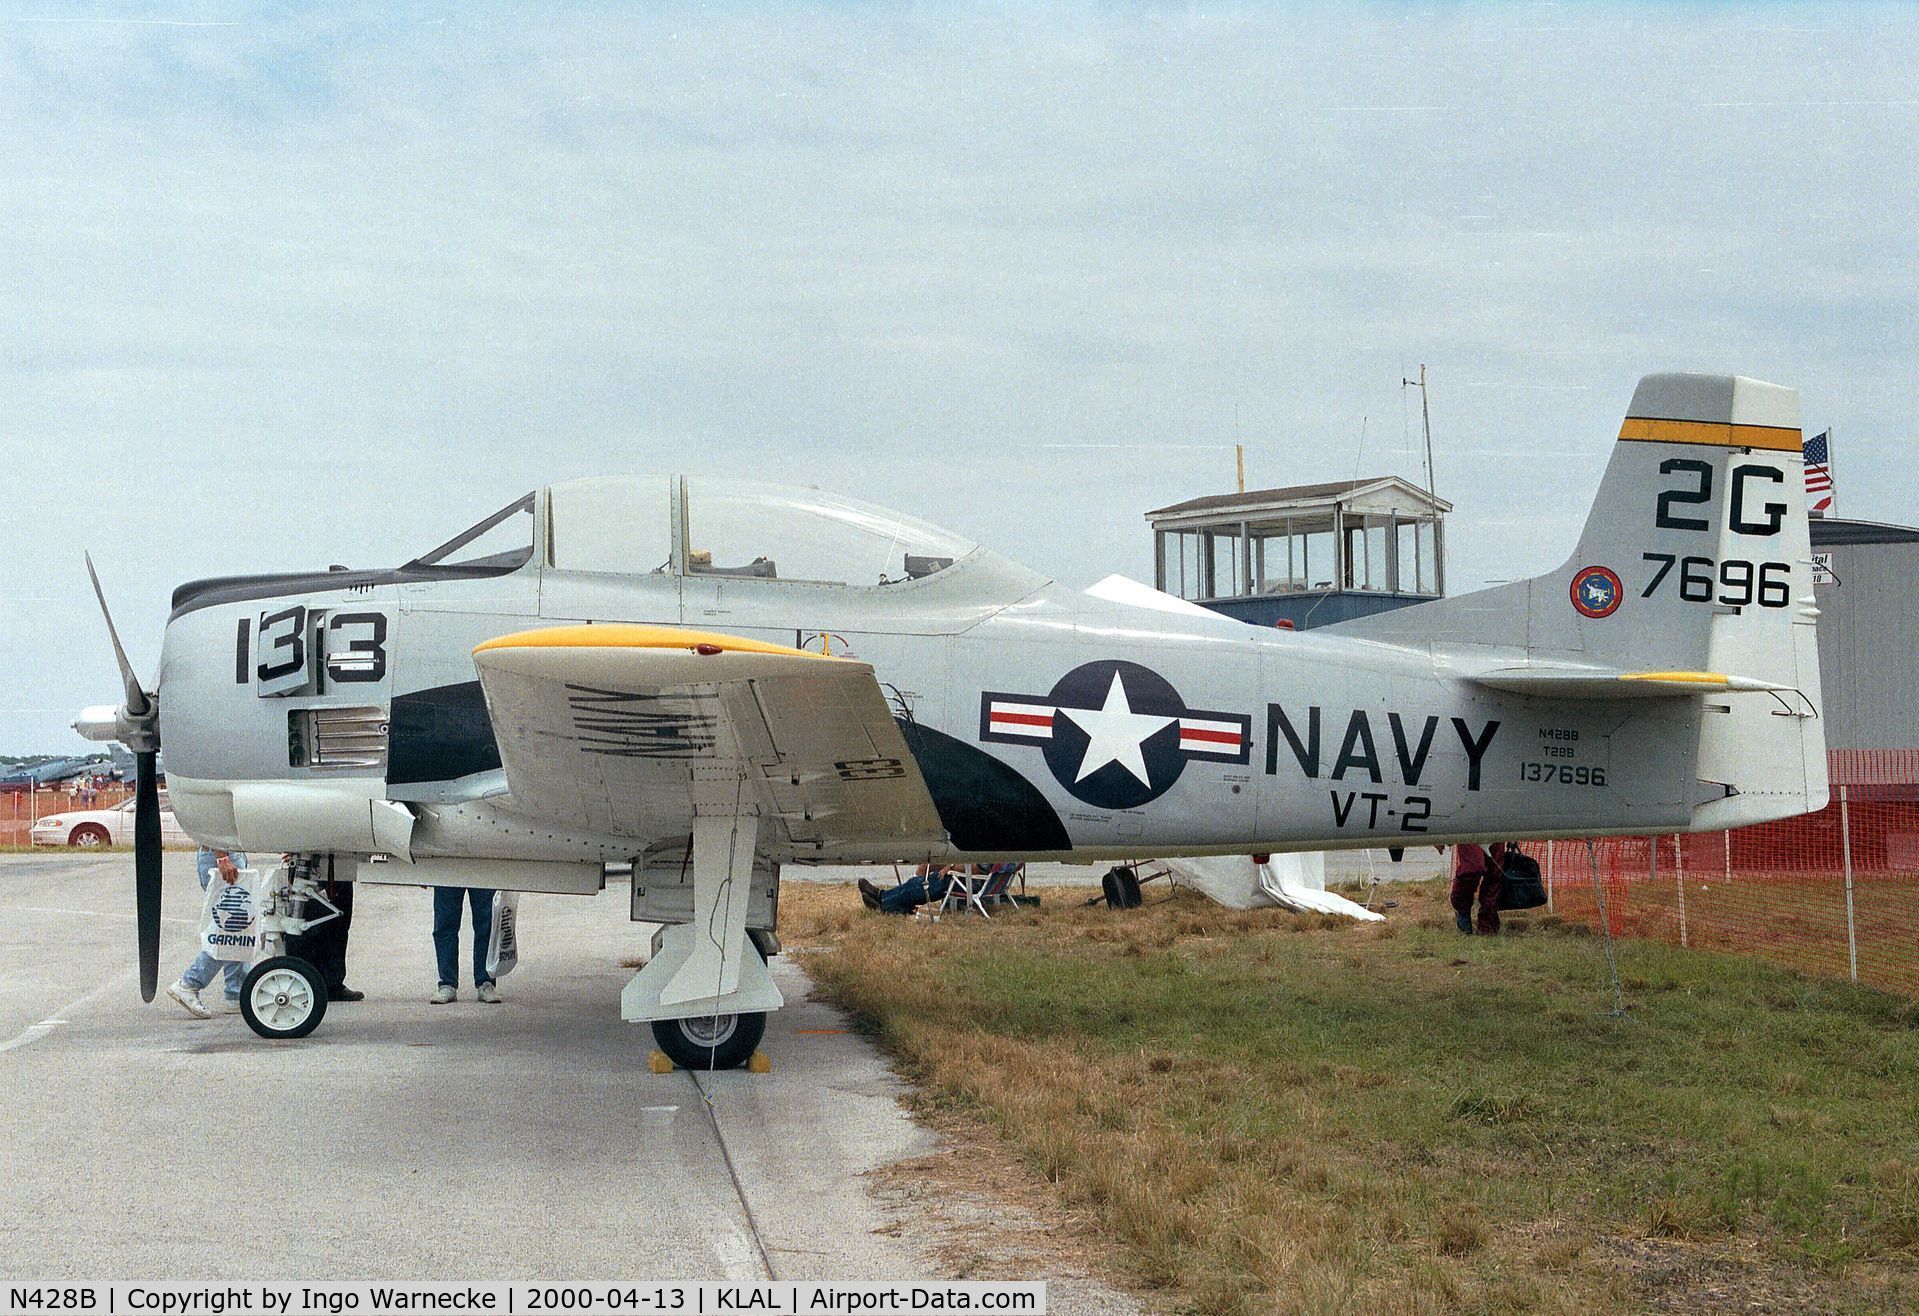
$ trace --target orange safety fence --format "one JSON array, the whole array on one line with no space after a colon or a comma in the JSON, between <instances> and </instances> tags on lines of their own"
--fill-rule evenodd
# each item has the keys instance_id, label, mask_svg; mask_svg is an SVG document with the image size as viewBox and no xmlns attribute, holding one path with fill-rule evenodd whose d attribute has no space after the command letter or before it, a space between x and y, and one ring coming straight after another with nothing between
<instances>
[{"instance_id":1,"label":"orange safety fence","mask_svg":"<svg viewBox=\"0 0 1919 1316\"><path fill-rule=\"evenodd\" d=\"M1919 996L1919 751L1839 751L1831 755L1833 791L1830 805L1816 814L1722 832L1595 839L1591 858L1584 840L1562 840L1528 846L1547 875L1553 913L1599 928L1601 896L1613 935L1655 938L1685 946L1750 954L1811 973L1853 980L1889 991ZM1594 891L1595 858L1601 890Z\"/></svg>"},{"instance_id":2,"label":"orange safety fence","mask_svg":"<svg viewBox=\"0 0 1919 1316\"><path fill-rule=\"evenodd\" d=\"M30 831L34 822L48 815L110 808L122 802L132 794L131 785L109 780L93 792L91 804L84 795L76 799L70 792L66 781L35 791L0 789L0 847L24 847L30 844Z\"/></svg>"}]
</instances>

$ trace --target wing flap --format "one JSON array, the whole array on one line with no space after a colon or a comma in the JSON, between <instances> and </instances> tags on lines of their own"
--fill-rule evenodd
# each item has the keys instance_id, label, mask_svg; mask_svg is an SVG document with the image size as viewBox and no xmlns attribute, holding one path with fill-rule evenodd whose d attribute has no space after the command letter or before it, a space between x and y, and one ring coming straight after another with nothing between
<instances>
[{"instance_id":1,"label":"wing flap","mask_svg":"<svg viewBox=\"0 0 1919 1316\"><path fill-rule=\"evenodd\" d=\"M904 852L943 844L945 830L869 664L722 634L649 626L594 625L547 628L489 640L474 652L514 809L576 827L646 840L684 834L694 813L741 809L778 821L770 840L800 850L852 844Z\"/></svg>"}]
</instances>

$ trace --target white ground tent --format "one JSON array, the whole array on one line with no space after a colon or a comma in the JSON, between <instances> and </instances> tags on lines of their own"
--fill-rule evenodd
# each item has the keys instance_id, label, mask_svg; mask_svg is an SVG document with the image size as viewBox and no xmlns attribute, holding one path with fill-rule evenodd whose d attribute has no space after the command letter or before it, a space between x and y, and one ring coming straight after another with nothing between
<instances>
[{"instance_id":1,"label":"white ground tent","mask_svg":"<svg viewBox=\"0 0 1919 1316\"><path fill-rule=\"evenodd\" d=\"M1299 912L1312 912L1339 915L1363 921L1382 921L1384 916L1325 888L1325 855L1321 852L1274 854L1263 863L1255 863L1251 856L1226 856L1168 859L1163 861L1180 883L1190 885L1218 903L1235 910L1276 906Z\"/></svg>"}]
</instances>

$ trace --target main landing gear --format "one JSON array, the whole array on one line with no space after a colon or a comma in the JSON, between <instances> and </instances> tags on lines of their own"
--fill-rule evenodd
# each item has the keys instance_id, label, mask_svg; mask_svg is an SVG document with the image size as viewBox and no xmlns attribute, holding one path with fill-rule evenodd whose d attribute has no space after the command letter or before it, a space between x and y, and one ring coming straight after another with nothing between
<instances>
[{"instance_id":1,"label":"main landing gear","mask_svg":"<svg viewBox=\"0 0 1919 1316\"><path fill-rule=\"evenodd\" d=\"M765 1030L766 1012L738 1013L653 1021L651 1028L660 1050L678 1067L689 1070L730 1069L745 1065L757 1048Z\"/></svg>"},{"instance_id":2,"label":"main landing gear","mask_svg":"<svg viewBox=\"0 0 1919 1316\"><path fill-rule=\"evenodd\" d=\"M736 1068L750 1061L763 1035L768 1012L783 1006L783 997L766 967L767 947L746 928L759 819L755 814L730 812L738 791L730 778L718 779L715 804L729 806L727 812L695 812L691 841L692 896L688 921L666 923L656 935L653 955L621 993L621 1016L629 1022L649 1022L660 1051L677 1066L690 1070ZM696 773L696 804L705 783Z\"/></svg>"}]
</instances>

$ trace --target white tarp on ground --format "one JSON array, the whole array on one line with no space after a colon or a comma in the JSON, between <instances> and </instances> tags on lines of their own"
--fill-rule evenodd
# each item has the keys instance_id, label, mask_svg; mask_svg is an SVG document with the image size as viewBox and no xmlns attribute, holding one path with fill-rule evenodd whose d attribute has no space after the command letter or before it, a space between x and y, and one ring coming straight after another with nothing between
<instances>
[{"instance_id":1,"label":"white tarp on ground","mask_svg":"<svg viewBox=\"0 0 1919 1316\"><path fill-rule=\"evenodd\" d=\"M1297 912L1312 912L1339 915L1365 921L1381 921L1384 917L1345 897L1325 890L1325 857L1322 851L1271 855L1264 864L1256 864L1251 856L1222 856L1163 860L1179 882L1190 885L1228 908L1243 909L1277 906Z\"/></svg>"}]
</instances>

